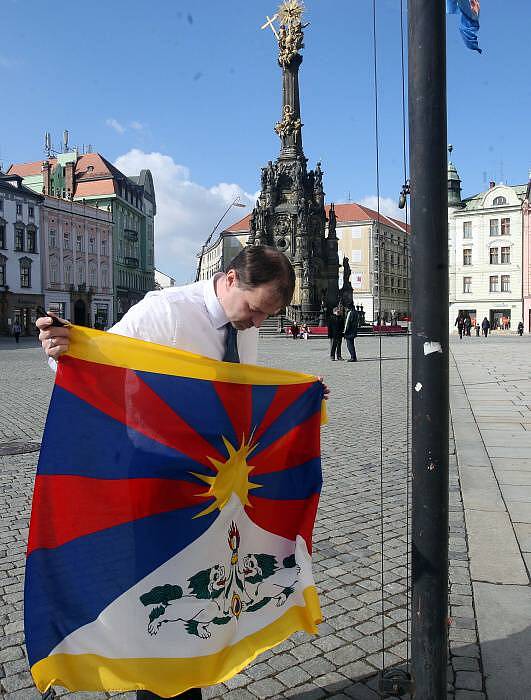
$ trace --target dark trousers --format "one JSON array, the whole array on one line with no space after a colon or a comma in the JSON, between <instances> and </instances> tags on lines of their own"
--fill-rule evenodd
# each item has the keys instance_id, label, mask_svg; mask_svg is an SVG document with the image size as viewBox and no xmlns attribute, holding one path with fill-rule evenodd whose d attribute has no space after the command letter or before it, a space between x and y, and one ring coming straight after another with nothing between
<instances>
[{"instance_id":1,"label":"dark trousers","mask_svg":"<svg viewBox=\"0 0 531 700\"><path fill-rule=\"evenodd\" d=\"M17 345L19 342L20 333L15 333L14 336L15 334L15 338Z\"/></svg>"},{"instance_id":2,"label":"dark trousers","mask_svg":"<svg viewBox=\"0 0 531 700\"><path fill-rule=\"evenodd\" d=\"M201 700L202 696L201 689L197 688L193 688L188 690L181 694L172 698L168 698L167 700L173 700L173 698L177 698L181 700ZM160 696L155 694L150 691L142 690L137 690L136 693L137 700L159 700Z\"/></svg>"},{"instance_id":3,"label":"dark trousers","mask_svg":"<svg viewBox=\"0 0 531 700\"><path fill-rule=\"evenodd\" d=\"M347 348L349 352L351 361L352 360L357 360L356 352L355 347L354 338L346 338Z\"/></svg>"},{"instance_id":4,"label":"dark trousers","mask_svg":"<svg viewBox=\"0 0 531 700\"><path fill-rule=\"evenodd\" d=\"M341 355L342 337L336 338L330 338L330 355L332 359L341 359Z\"/></svg>"}]
</instances>

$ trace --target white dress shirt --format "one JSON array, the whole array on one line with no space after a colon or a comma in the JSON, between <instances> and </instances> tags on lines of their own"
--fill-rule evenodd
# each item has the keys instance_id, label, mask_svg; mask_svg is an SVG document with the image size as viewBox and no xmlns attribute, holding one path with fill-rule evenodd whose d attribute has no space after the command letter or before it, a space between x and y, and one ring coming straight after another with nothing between
<instances>
[{"instance_id":1,"label":"white dress shirt","mask_svg":"<svg viewBox=\"0 0 531 700\"><path fill-rule=\"evenodd\" d=\"M228 319L215 293L214 281L224 273L219 273L210 279L179 287L171 287L158 291L149 292L144 299L129 309L122 319L111 328L110 332L191 352L219 360L223 359ZM238 332L238 351L241 363L256 364L258 333L256 327Z\"/></svg>"}]
</instances>

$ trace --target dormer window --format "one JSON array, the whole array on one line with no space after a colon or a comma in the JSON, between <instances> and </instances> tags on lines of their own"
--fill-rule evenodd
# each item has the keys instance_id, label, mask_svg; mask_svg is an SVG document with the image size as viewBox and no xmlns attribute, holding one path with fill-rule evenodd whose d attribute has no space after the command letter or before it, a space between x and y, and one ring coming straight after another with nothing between
<instances>
[{"instance_id":1,"label":"dormer window","mask_svg":"<svg viewBox=\"0 0 531 700\"><path fill-rule=\"evenodd\" d=\"M505 197L503 196L498 196L494 198L493 202L493 206L498 206L507 204L507 201Z\"/></svg>"}]
</instances>

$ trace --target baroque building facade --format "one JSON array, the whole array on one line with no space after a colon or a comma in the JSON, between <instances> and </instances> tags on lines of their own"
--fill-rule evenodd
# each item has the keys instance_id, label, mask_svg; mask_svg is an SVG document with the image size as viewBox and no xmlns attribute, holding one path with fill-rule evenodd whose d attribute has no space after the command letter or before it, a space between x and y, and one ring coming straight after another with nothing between
<instances>
[{"instance_id":1,"label":"baroque building facade","mask_svg":"<svg viewBox=\"0 0 531 700\"><path fill-rule=\"evenodd\" d=\"M41 233L44 303L47 310L53 311L79 325L86 325L105 330L113 324L112 239L113 220L110 212L82 203L46 195L42 206Z\"/></svg>"},{"instance_id":2,"label":"baroque building facade","mask_svg":"<svg viewBox=\"0 0 531 700\"><path fill-rule=\"evenodd\" d=\"M129 308L155 287L154 274L154 218L156 214L156 200L152 176L150 170L143 170L137 175L128 177L98 153L79 154L76 149L41 161L12 165L8 172L22 176L25 185L37 192L61 199L86 203L110 213L113 222L112 243L113 320L119 320Z\"/></svg>"},{"instance_id":3,"label":"baroque building facade","mask_svg":"<svg viewBox=\"0 0 531 700\"><path fill-rule=\"evenodd\" d=\"M41 249L40 230L41 206L44 198L22 184L22 177L10 175L0 175L0 333L11 333L15 323L21 325L23 335L35 335L35 322L44 304L41 273Z\"/></svg>"},{"instance_id":4,"label":"baroque building facade","mask_svg":"<svg viewBox=\"0 0 531 700\"><path fill-rule=\"evenodd\" d=\"M470 316L473 324L487 318L493 330L515 330L523 315L522 267L523 263L523 207L528 186L490 183L489 189L467 198L461 198L461 182L455 165L450 162L448 166L448 224L449 246L449 322L450 332L455 332L455 321L459 314Z\"/></svg>"}]
</instances>

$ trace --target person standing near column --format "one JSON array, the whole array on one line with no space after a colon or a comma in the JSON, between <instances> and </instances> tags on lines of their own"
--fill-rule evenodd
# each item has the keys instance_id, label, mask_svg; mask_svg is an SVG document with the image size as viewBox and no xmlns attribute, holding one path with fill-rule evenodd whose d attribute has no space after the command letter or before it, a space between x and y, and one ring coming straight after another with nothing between
<instances>
[{"instance_id":1,"label":"person standing near column","mask_svg":"<svg viewBox=\"0 0 531 700\"><path fill-rule=\"evenodd\" d=\"M13 326L13 334L15 338L16 344L19 344L19 340L21 333L22 329L20 323L16 320Z\"/></svg>"},{"instance_id":2,"label":"person standing near column","mask_svg":"<svg viewBox=\"0 0 531 700\"><path fill-rule=\"evenodd\" d=\"M172 287L148 293L144 299L132 307L109 332L164 345L224 361L256 364L257 354L258 328L268 316L275 314L291 302L295 284L295 274L289 259L277 249L266 246L248 246L235 257L226 273L218 273L211 279L180 287ZM39 338L47 356L56 359L69 349L69 327L52 326L52 317L38 318ZM180 700L202 700L201 688L192 688L177 696ZM156 700L160 697L150 691L137 690L137 700ZM325 399L330 391L325 387Z\"/></svg>"},{"instance_id":3,"label":"person standing near column","mask_svg":"<svg viewBox=\"0 0 531 700\"><path fill-rule=\"evenodd\" d=\"M354 341L357 336L358 326L358 313L352 302L349 306L345 319L344 333L343 334L345 338L350 356L349 362L356 362L357 360L355 345Z\"/></svg>"}]
</instances>

